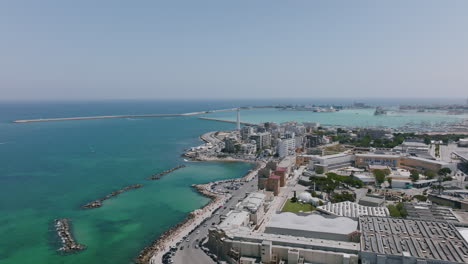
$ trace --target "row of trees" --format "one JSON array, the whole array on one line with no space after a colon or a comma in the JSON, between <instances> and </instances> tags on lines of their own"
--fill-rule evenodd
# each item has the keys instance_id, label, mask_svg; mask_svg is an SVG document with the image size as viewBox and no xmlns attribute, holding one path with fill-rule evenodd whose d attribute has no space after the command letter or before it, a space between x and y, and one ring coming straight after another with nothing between
<instances>
[{"instance_id":1,"label":"row of trees","mask_svg":"<svg viewBox=\"0 0 468 264\"><path fill-rule=\"evenodd\" d=\"M373 170L373 174L376 180L377 185L381 185L383 183L387 180L391 187L392 179L388 177L391 173L391 171L387 169L382 170L378 169L375 170ZM442 168L438 171L437 175L439 176L439 184L443 181L447 181L452 179L449 175L452 171L448 168ZM414 182L418 181L420 177L420 173L416 170L412 170L411 172L410 170L410 179ZM431 179L435 178L436 174L431 171L427 171L423 174L428 178L426 179Z\"/></svg>"},{"instance_id":2,"label":"row of trees","mask_svg":"<svg viewBox=\"0 0 468 264\"><path fill-rule=\"evenodd\" d=\"M445 145L450 141L457 141L464 136L462 135L456 135L452 134L448 135L417 135L413 133L394 133L392 139L371 137L370 133L358 139L354 139L350 137L347 133L347 131L339 128L336 134L332 137L333 141L337 141L343 144L351 144L356 146L365 147L379 147L392 148L396 146L401 144L406 138L418 138L423 140L425 144L431 144L431 141L442 141ZM354 133L358 133L358 131L353 131Z\"/></svg>"},{"instance_id":3,"label":"row of trees","mask_svg":"<svg viewBox=\"0 0 468 264\"><path fill-rule=\"evenodd\" d=\"M339 187L353 187L360 188L364 186L363 182L352 177L348 176L342 176L335 173L330 172L326 173L326 177L310 177L311 183L315 185L315 188L328 194L328 196L332 202L350 201L354 201L355 199L352 193L349 192L335 193L335 190Z\"/></svg>"},{"instance_id":4,"label":"row of trees","mask_svg":"<svg viewBox=\"0 0 468 264\"><path fill-rule=\"evenodd\" d=\"M389 211L391 217L397 217L406 218L408 214L405 208L404 209L404 204L401 202L400 202L395 205L388 205L387 207Z\"/></svg>"}]
</instances>

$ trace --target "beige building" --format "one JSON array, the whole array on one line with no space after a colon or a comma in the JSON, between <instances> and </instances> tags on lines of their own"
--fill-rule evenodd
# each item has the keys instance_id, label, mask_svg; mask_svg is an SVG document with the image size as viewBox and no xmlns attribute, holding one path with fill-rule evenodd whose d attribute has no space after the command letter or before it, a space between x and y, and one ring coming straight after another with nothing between
<instances>
[{"instance_id":1,"label":"beige building","mask_svg":"<svg viewBox=\"0 0 468 264\"><path fill-rule=\"evenodd\" d=\"M379 165L393 167L399 167L400 165L401 156L399 155L382 154L366 153L368 154L356 154L355 157L355 166L358 167L367 167L371 165Z\"/></svg>"}]
</instances>

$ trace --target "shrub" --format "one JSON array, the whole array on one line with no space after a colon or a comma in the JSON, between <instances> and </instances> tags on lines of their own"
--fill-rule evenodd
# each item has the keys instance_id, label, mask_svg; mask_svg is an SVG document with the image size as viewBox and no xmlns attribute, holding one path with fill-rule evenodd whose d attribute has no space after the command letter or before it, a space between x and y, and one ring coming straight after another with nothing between
<instances>
[{"instance_id":1,"label":"shrub","mask_svg":"<svg viewBox=\"0 0 468 264\"><path fill-rule=\"evenodd\" d=\"M414 195L413 198L417 199L419 201L427 201L427 197L423 195Z\"/></svg>"}]
</instances>

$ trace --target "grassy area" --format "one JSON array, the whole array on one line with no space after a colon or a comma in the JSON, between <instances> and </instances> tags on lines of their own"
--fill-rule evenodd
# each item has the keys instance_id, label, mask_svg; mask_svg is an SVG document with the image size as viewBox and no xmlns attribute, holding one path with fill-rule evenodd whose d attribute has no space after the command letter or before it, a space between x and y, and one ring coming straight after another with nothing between
<instances>
[{"instance_id":1,"label":"grassy area","mask_svg":"<svg viewBox=\"0 0 468 264\"><path fill-rule=\"evenodd\" d=\"M338 145L329 146L324 148L324 155L331 155L335 154L340 153L346 150L342 145L338 144Z\"/></svg>"},{"instance_id":2,"label":"grassy area","mask_svg":"<svg viewBox=\"0 0 468 264\"><path fill-rule=\"evenodd\" d=\"M300 211L305 212L309 212L315 210L315 207L310 204L306 203L302 203L298 202L294 203L289 199L285 204L282 209L283 212L291 212L295 213Z\"/></svg>"}]
</instances>

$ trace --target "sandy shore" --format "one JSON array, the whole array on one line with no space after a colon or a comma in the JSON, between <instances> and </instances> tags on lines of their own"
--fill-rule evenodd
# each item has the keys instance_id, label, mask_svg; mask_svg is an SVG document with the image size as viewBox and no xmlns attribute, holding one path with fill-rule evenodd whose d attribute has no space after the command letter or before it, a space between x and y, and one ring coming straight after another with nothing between
<instances>
[{"instance_id":1,"label":"sandy shore","mask_svg":"<svg viewBox=\"0 0 468 264\"><path fill-rule=\"evenodd\" d=\"M229 180L221 180L219 181L211 182L204 184L192 185L199 193L211 199L209 203L200 209L197 209L189 213L187 217L176 225L171 228L160 235L159 238L154 241L140 252L136 260L136 263L141 264L158 264L162 262L161 260L163 255L167 251L178 242L192 230L199 226L203 221L211 216L215 210L224 204L230 196L230 194L222 194L211 192L211 186L218 183ZM256 166L242 177L234 180L250 180L255 176L259 169L263 167L266 163L257 163ZM238 160L242 162L246 160Z\"/></svg>"}]
</instances>

